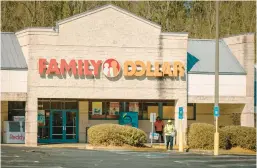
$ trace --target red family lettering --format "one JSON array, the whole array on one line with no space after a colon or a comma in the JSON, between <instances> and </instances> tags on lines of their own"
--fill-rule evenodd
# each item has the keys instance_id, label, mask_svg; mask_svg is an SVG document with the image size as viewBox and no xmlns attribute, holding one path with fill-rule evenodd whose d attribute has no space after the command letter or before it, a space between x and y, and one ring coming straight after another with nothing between
<instances>
[{"instance_id":1,"label":"red family lettering","mask_svg":"<svg viewBox=\"0 0 257 168\"><path fill-rule=\"evenodd\" d=\"M14 135L10 134L10 139L15 140L20 140L24 141L25 139L26 138L22 135Z\"/></svg>"},{"instance_id":2,"label":"red family lettering","mask_svg":"<svg viewBox=\"0 0 257 168\"><path fill-rule=\"evenodd\" d=\"M82 76L84 75L87 76L95 75L95 76L99 75L99 69L102 63L101 59L97 61L93 60L72 60L67 63L68 62L64 59L61 59L59 65L56 59L50 59L49 63L46 59L39 59L39 67L38 65L40 75L46 74L50 74L63 75L67 72L71 72L75 77L77 75ZM89 69L92 65L93 69Z\"/></svg>"}]
</instances>

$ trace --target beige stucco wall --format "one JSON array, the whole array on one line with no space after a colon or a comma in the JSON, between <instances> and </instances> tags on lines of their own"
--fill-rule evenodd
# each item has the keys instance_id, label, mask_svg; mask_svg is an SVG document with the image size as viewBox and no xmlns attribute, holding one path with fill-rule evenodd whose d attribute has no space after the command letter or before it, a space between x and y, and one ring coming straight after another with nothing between
<instances>
[{"instance_id":1,"label":"beige stucco wall","mask_svg":"<svg viewBox=\"0 0 257 168\"><path fill-rule=\"evenodd\" d=\"M138 18L127 13L119 11L112 7L109 7L104 10L69 21L61 22L57 33L50 29L29 29L16 33L22 47L28 46L28 52L24 53L28 59L28 92L26 121L29 126L26 128L26 144L31 146L36 145L36 122L37 114L37 98L55 98L102 99L165 99L167 100L176 99L176 113L179 106L184 106L186 112L187 101L186 97L187 93L187 85L185 79L159 81L155 79L142 78L138 79L134 78L126 78L123 76L113 79L108 79L101 73L100 78L90 79L78 79L68 75L64 78L55 76L43 78L39 75L38 66L38 62L39 58L45 58L49 60L54 58L58 61L63 58L67 61L74 59L104 60L110 58L116 59L122 64L127 60L137 61L135 60L150 61L161 61L165 60L174 61L180 60L184 62L186 68L186 63L187 41L188 35L184 34L171 33L161 35L161 28ZM86 108L81 109L80 120L86 120ZM89 125L97 123L99 121L89 121ZM83 134L84 127L80 126L80 133ZM84 141L81 136L80 141Z\"/></svg>"},{"instance_id":2,"label":"beige stucco wall","mask_svg":"<svg viewBox=\"0 0 257 168\"><path fill-rule=\"evenodd\" d=\"M215 75L209 74L188 74L188 95L191 96L214 96L215 82ZM219 75L219 95L222 96L245 97L246 95L246 75Z\"/></svg>"},{"instance_id":3,"label":"beige stucco wall","mask_svg":"<svg viewBox=\"0 0 257 168\"><path fill-rule=\"evenodd\" d=\"M27 70L0 70L1 78L1 92L10 93L15 93L19 92L22 93L26 93L27 91Z\"/></svg>"},{"instance_id":4,"label":"beige stucco wall","mask_svg":"<svg viewBox=\"0 0 257 168\"><path fill-rule=\"evenodd\" d=\"M243 104L220 104L220 109L219 126L236 125L240 125L240 121L240 116L243 110L245 105ZM189 120L188 123L189 125L193 123L203 123L214 124L214 122L213 109L214 105L210 103L204 103L206 104L201 103L203 104L196 104L196 120ZM239 117L239 118L235 118L238 117Z\"/></svg>"},{"instance_id":5,"label":"beige stucco wall","mask_svg":"<svg viewBox=\"0 0 257 168\"><path fill-rule=\"evenodd\" d=\"M254 42L254 35L253 33L251 34L247 34L236 36L235 36L224 38L224 40L230 49L231 51L239 61L239 62L245 70L247 74L246 77L246 98L245 98L247 102L245 106L244 107L241 117L241 125L246 126L254 127L254 75L254 61L255 57Z\"/></svg>"}]
</instances>

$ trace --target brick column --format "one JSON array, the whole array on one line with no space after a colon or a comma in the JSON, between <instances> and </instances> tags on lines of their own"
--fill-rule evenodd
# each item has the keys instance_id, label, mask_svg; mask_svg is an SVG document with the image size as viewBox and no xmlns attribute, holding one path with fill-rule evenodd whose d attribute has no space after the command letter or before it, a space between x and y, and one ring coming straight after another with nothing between
<instances>
[{"instance_id":1,"label":"brick column","mask_svg":"<svg viewBox=\"0 0 257 168\"><path fill-rule=\"evenodd\" d=\"M87 127L89 122L88 121L88 114L89 106L88 101L79 101L79 142L81 143L85 143L86 141L86 127Z\"/></svg>"},{"instance_id":2,"label":"brick column","mask_svg":"<svg viewBox=\"0 0 257 168\"><path fill-rule=\"evenodd\" d=\"M28 146L33 147L37 146L37 133L38 129L37 120L38 108L37 103L38 105L37 98L31 96L30 98L29 94L27 99L26 106L25 123L25 145Z\"/></svg>"}]
</instances>

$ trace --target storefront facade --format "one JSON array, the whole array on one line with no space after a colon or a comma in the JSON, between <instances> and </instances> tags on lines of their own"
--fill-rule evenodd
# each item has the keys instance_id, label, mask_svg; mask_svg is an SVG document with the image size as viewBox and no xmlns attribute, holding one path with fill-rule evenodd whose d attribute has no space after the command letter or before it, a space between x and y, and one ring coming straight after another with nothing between
<instances>
[{"instance_id":1,"label":"storefront facade","mask_svg":"<svg viewBox=\"0 0 257 168\"><path fill-rule=\"evenodd\" d=\"M101 123L118 123L119 112L126 111L137 111L139 116L139 127L149 134L151 129L149 118L149 113L154 112L165 120L172 119L178 129L178 109L182 106L185 112L183 122L185 132L188 125L193 122L202 122L213 123L212 109L213 105L213 72L199 73L199 69L188 73L188 46L190 42L187 33L163 33L159 25L138 17L115 6L109 5L95 10L68 18L58 22L56 28L30 28L17 32L16 36L27 64L27 70L22 71L23 76L27 75L23 91L13 91L14 88L8 88L10 92L2 91L2 105L9 101L26 101L25 128L25 143L30 146L35 146L40 142L86 142L86 128ZM240 113L240 125L254 126L253 113L253 74L250 69L253 53L251 49L253 34L224 39L227 46L231 45L232 52L235 56L235 60L239 60L233 68L242 67L237 73L227 74L221 74L221 111L229 113ZM238 45L238 39L249 42L248 55L239 54L234 44ZM14 73L22 73L18 70L2 69L0 73L9 73L9 78ZM12 83L15 81L9 80L5 83Z\"/></svg>"}]
</instances>

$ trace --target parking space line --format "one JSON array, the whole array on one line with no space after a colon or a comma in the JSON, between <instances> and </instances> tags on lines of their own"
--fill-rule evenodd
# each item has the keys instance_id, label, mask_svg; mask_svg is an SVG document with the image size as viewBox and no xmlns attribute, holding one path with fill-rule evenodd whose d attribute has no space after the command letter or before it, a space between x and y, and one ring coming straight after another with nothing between
<instances>
[{"instance_id":1,"label":"parking space line","mask_svg":"<svg viewBox=\"0 0 257 168\"><path fill-rule=\"evenodd\" d=\"M17 158L21 156L14 155L16 156L9 156L3 155L0 157L13 157Z\"/></svg>"},{"instance_id":2,"label":"parking space line","mask_svg":"<svg viewBox=\"0 0 257 168\"><path fill-rule=\"evenodd\" d=\"M207 165L210 167L219 168L226 167L224 168L231 167L243 167L256 166L256 164L226 164L222 165Z\"/></svg>"},{"instance_id":3,"label":"parking space line","mask_svg":"<svg viewBox=\"0 0 257 168\"><path fill-rule=\"evenodd\" d=\"M8 165L2 165L2 167L0 168L12 168L16 167L23 168L63 168L65 167L57 166L51 166L53 167L45 166L28 166L30 165L22 166L16 166L10 165L12 166Z\"/></svg>"}]
</instances>

